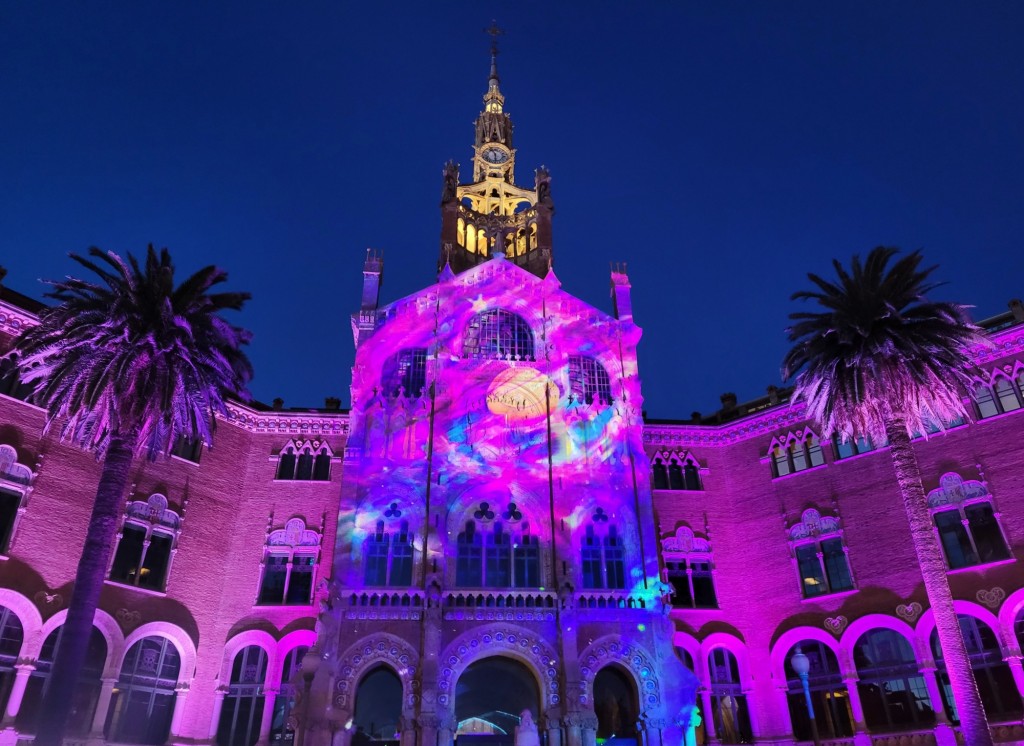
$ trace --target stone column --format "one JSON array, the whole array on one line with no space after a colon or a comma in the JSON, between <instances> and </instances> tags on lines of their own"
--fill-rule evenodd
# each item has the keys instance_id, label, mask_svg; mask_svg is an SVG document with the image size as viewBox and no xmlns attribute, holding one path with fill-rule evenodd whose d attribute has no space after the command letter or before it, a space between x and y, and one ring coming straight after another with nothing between
<instances>
[{"instance_id":1,"label":"stone column","mask_svg":"<svg viewBox=\"0 0 1024 746\"><path fill-rule=\"evenodd\" d=\"M21 705L30 675L35 669L35 665L31 663L15 663L15 677L1 725L5 728L12 727Z\"/></svg>"},{"instance_id":2,"label":"stone column","mask_svg":"<svg viewBox=\"0 0 1024 746\"><path fill-rule=\"evenodd\" d=\"M216 689L214 693L214 703L212 719L209 736L212 741L216 737L224 701L227 691L226 687L221 686Z\"/></svg>"},{"instance_id":3,"label":"stone column","mask_svg":"<svg viewBox=\"0 0 1024 746\"><path fill-rule=\"evenodd\" d=\"M715 719L710 690L702 687L699 691L703 707L703 719L706 733L709 742L716 737Z\"/></svg>"},{"instance_id":4,"label":"stone column","mask_svg":"<svg viewBox=\"0 0 1024 746\"><path fill-rule=\"evenodd\" d=\"M937 669L932 665L921 666L920 671L925 683L936 719L935 732L936 746L956 746L956 736L945 710L937 677Z\"/></svg>"},{"instance_id":5,"label":"stone column","mask_svg":"<svg viewBox=\"0 0 1024 746\"><path fill-rule=\"evenodd\" d=\"M582 742L583 746L597 746L596 733L598 726L598 720L595 714L587 713L581 719L581 728Z\"/></svg>"},{"instance_id":6,"label":"stone column","mask_svg":"<svg viewBox=\"0 0 1024 746\"><path fill-rule=\"evenodd\" d=\"M438 720L437 741L437 746L453 746L455 733L457 729L457 723L453 714L446 714L440 716Z\"/></svg>"},{"instance_id":7,"label":"stone column","mask_svg":"<svg viewBox=\"0 0 1024 746\"><path fill-rule=\"evenodd\" d=\"M400 746L416 746L416 722L414 717L410 715L404 714L399 717Z\"/></svg>"},{"instance_id":8,"label":"stone column","mask_svg":"<svg viewBox=\"0 0 1024 746\"><path fill-rule=\"evenodd\" d=\"M438 728L441 720L434 714L421 714L417 719L417 724L419 731L419 746L441 746L438 739ZM451 746L449 742L446 746Z\"/></svg>"},{"instance_id":9,"label":"stone column","mask_svg":"<svg viewBox=\"0 0 1024 746\"><path fill-rule=\"evenodd\" d=\"M789 706L788 694L789 692L788 684L779 684L773 687L776 710L777 710L777 721L785 726L785 735L791 740L795 740L795 736L793 730L792 717Z\"/></svg>"},{"instance_id":10,"label":"stone column","mask_svg":"<svg viewBox=\"0 0 1024 746\"><path fill-rule=\"evenodd\" d=\"M270 732L278 689L269 688L264 690L264 703L257 746L268 746L270 742ZM172 732L174 732L173 725Z\"/></svg>"},{"instance_id":11,"label":"stone column","mask_svg":"<svg viewBox=\"0 0 1024 746\"><path fill-rule=\"evenodd\" d=\"M747 705L748 719L751 733L755 742L761 734L759 721L757 720L756 709L753 705L752 700L753 688L746 688L741 691L746 700Z\"/></svg>"},{"instance_id":12,"label":"stone column","mask_svg":"<svg viewBox=\"0 0 1024 746\"><path fill-rule=\"evenodd\" d=\"M579 713L571 713L563 719L562 724L565 735L565 746L582 746L581 718Z\"/></svg>"},{"instance_id":13,"label":"stone column","mask_svg":"<svg viewBox=\"0 0 1024 746\"><path fill-rule=\"evenodd\" d=\"M662 746L663 742L662 736L662 732L667 725L666 719L655 717L642 717L641 721L638 725L638 742L644 746Z\"/></svg>"},{"instance_id":14,"label":"stone column","mask_svg":"<svg viewBox=\"0 0 1024 746\"><path fill-rule=\"evenodd\" d=\"M865 724L862 705L859 693L858 685L859 679L853 676L842 679L847 688L849 697L851 711L854 721L854 742L855 746L871 746L871 739L867 732Z\"/></svg>"},{"instance_id":15,"label":"stone column","mask_svg":"<svg viewBox=\"0 0 1024 746\"><path fill-rule=\"evenodd\" d=\"M1022 659L1020 654L1012 654L1004 658L1010 669L1019 694L1024 700L1024 665L1022 665Z\"/></svg>"},{"instance_id":16,"label":"stone column","mask_svg":"<svg viewBox=\"0 0 1024 746\"><path fill-rule=\"evenodd\" d=\"M103 739L103 731L111 703L113 690L118 680L117 678L103 678L101 681L101 687L93 720L92 721L89 736L91 741L94 738L99 739Z\"/></svg>"}]
</instances>

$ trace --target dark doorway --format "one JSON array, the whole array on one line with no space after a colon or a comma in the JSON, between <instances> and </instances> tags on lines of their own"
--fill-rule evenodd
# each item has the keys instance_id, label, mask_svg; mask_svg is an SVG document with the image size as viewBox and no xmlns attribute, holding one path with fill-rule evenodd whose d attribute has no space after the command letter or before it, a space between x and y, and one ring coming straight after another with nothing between
<instances>
[{"instance_id":1,"label":"dark doorway","mask_svg":"<svg viewBox=\"0 0 1024 746\"><path fill-rule=\"evenodd\" d=\"M394 671L385 666L378 666L365 675L357 687L353 724L354 730L352 741L353 746L372 743L377 744L393 743L397 746L399 734L399 721L401 716L403 695L401 681Z\"/></svg>"},{"instance_id":2,"label":"dark doorway","mask_svg":"<svg viewBox=\"0 0 1024 746\"><path fill-rule=\"evenodd\" d=\"M456 688L456 719L459 725L456 740L458 746L513 746L515 730L523 710L529 710L536 724L540 713L540 694L536 678L526 666L512 659L501 657L492 657L471 664L459 678Z\"/></svg>"},{"instance_id":3,"label":"dark doorway","mask_svg":"<svg viewBox=\"0 0 1024 746\"><path fill-rule=\"evenodd\" d=\"M606 739L609 743L636 744L638 711L636 690L630 678L621 670L614 666L608 666L599 671L594 681L594 706L598 722L597 739Z\"/></svg>"}]
</instances>

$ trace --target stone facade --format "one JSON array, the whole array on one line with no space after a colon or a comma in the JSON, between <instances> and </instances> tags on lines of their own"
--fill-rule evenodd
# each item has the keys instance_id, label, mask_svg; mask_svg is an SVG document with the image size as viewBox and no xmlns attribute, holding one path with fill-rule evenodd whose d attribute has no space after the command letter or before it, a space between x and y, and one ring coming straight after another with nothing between
<instances>
[{"instance_id":1,"label":"stone facade","mask_svg":"<svg viewBox=\"0 0 1024 746\"><path fill-rule=\"evenodd\" d=\"M615 715L644 746L707 742L792 744L810 737L802 691L789 662L798 648L811 659L810 686L822 738L842 744L954 743L956 714L944 699L941 659L931 644L932 623L885 444L822 442L785 390L745 405L726 395L721 412L689 423L645 420L628 276L612 271L612 315L565 294L552 269L550 175L539 168L533 189L515 186L510 121L493 67L474 143L474 182L460 185L454 163L444 170L441 251L436 283L388 305L379 304L381 258L367 254L360 310L351 319L356 346L351 410L281 410L233 403L212 444L136 465L73 723L74 737L95 742L356 744L361 689L374 671L391 671L401 690L391 714L402 746L449 746L458 733L467 672L494 658L517 663L535 688L533 717L547 746L591 746L613 728L598 679L613 670L629 691L625 710ZM970 420L915 442L982 691L1000 741L1022 738L1024 578L1015 558L1024 551L1024 356L1024 318L1011 313L988 324L993 345L977 351L979 378ZM100 468L94 456L59 440L7 372L0 374L0 741L31 735L56 636L62 622ZM37 317L38 305L0 287L0 350Z\"/></svg>"}]
</instances>

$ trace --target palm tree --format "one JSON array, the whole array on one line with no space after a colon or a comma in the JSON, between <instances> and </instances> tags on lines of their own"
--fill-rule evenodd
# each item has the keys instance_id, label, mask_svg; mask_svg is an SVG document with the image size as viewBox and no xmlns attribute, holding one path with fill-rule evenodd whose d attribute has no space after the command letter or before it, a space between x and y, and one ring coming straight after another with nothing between
<instances>
[{"instance_id":1,"label":"palm tree","mask_svg":"<svg viewBox=\"0 0 1024 746\"><path fill-rule=\"evenodd\" d=\"M35 401L48 410L47 428L59 420L62 436L96 451L102 460L101 475L64 627L44 698L36 742L41 746L58 746L62 741L74 689L85 658L95 613L109 562L133 457L167 452L178 437L201 438L209 444L217 413L224 413L226 396L245 396L252 369L241 347L251 339L249 333L226 322L219 313L226 309L240 309L250 295L236 292L208 293L212 287L226 280L226 272L214 266L203 268L175 289L171 259L166 249L159 252L149 245L144 268L130 255L126 263L117 254L90 248L90 259L72 254L72 259L99 277L95 282L72 278L49 282L53 289L46 296L58 302L41 313L38 326L27 330L15 343L20 376L33 387Z\"/></svg>"},{"instance_id":2,"label":"palm tree","mask_svg":"<svg viewBox=\"0 0 1024 746\"><path fill-rule=\"evenodd\" d=\"M811 273L808 277L818 290L795 292L793 300L815 300L823 311L790 314L795 323L787 332L792 345L783 362L783 376L796 376L796 396L805 400L809 415L820 424L824 435L837 434L845 440L863 434L881 442L887 439L901 495L957 707L966 744L984 746L993 743L952 600L944 558L934 532L911 436L966 415L963 392L970 389L973 347L986 343L980 329L969 322L964 305L928 301L924 296L937 285L927 279L935 268L920 269L921 255L916 251L887 266L898 250L879 246L862 262L856 255L848 273L838 261L833 262L839 280L831 282Z\"/></svg>"}]
</instances>

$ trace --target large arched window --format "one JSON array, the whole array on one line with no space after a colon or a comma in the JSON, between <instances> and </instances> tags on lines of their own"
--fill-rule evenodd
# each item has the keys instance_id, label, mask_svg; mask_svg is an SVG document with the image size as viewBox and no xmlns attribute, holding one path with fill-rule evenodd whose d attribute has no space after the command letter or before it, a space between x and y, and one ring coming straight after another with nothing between
<instances>
[{"instance_id":1,"label":"large arched window","mask_svg":"<svg viewBox=\"0 0 1024 746\"><path fill-rule=\"evenodd\" d=\"M636 743L638 716L638 700L635 686L629 676L615 666L606 666L597 673L593 687L593 700L595 713L598 722L596 735L600 743L607 739L613 739L616 744Z\"/></svg>"},{"instance_id":2,"label":"large arched window","mask_svg":"<svg viewBox=\"0 0 1024 746\"><path fill-rule=\"evenodd\" d=\"M957 615L984 708L990 720L998 721L1013 718L1019 720L1024 709L1009 667L1004 661L996 635L989 626L969 615ZM959 719L936 629L932 631L930 643L939 674L943 703L950 718L958 723Z\"/></svg>"},{"instance_id":3,"label":"large arched window","mask_svg":"<svg viewBox=\"0 0 1024 746\"><path fill-rule=\"evenodd\" d=\"M105 638L97 628L93 626L89 639L85 662L79 675L73 698L71 713L68 722L68 734L78 736L86 735L91 727L101 688L101 678L107 658L107 646ZM25 732L34 732L39 723L41 702L52 668L56 650L64 629L63 624L49 634L43 644L35 669L31 674L16 721L17 728Z\"/></svg>"},{"instance_id":4,"label":"large arched window","mask_svg":"<svg viewBox=\"0 0 1024 746\"><path fill-rule=\"evenodd\" d=\"M466 357L473 358L534 361L534 343L532 331L526 321L516 314L500 309L480 313L471 319L465 332L464 353Z\"/></svg>"},{"instance_id":5,"label":"large arched window","mask_svg":"<svg viewBox=\"0 0 1024 746\"><path fill-rule=\"evenodd\" d=\"M264 705L263 686L265 681L268 661L266 651L257 645L250 645L240 650L235 656L233 663L230 684L223 703L217 734L217 743L221 746L253 746L258 739Z\"/></svg>"},{"instance_id":6,"label":"large arched window","mask_svg":"<svg viewBox=\"0 0 1024 746\"><path fill-rule=\"evenodd\" d=\"M106 735L109 740L137 744L163 744L168 737L176 696L176 687L180 670L180 657L172 642L165 637L152 636L141 639L132 645L125 657L113 696L107 722Z\"/></svg>"},{"instance_id":7,"label":"large arched window","mask_svg":"<svg viewBox=\"0 0 1024 746\"><path fill-rule=\"evenodd\" d=\"M0 708L5 710L15 675L15 667L24 639L24 631L19 618L9 609L5 607L0 607Z\"/></svg>"},{"instance_id":8,"label":"large arched window","mask_svg":"<svg viewBox=\"0 0 1024 746\"><path fill-rule=\"evenodd\" d=\"M168 498L161 494L153 494L145 501L133 501L127 508L110 573L110 580L157 591L163 591L170 571L178 536L181 531L181 514L169 507Z\"/></svg>"},{"instance_id":9,"label":"large arched window","mask_svg":"<svg viewBox=\"0 0 1024 746\"><path fill-rule=\"evenodd\" d=\"M289 719L295 706L296 694L296 688L302 684L297 679L303 658L308 650L308 646L298 646L290 651L286 656L282 668L281 681L278 693L275 699L274 711L271 722L270 741L277 746L286 746L294 741L294 732L289 725Z\"/></svg>"},{"instance_id":10,"label":"large arched window","mask_svg":"<svg viewBox=\"0 0 1024 746\"><path fill-rule=\"evenodd\" d=\"M874 629L862 634L854 648L854 660L859 678L858 688L868 729L883 731L932 724L935 719L933 707L911 646L903 636L891 629Z\"/></svg>"},{"instance_id":11,"label":"large arched window","mask_svg":"<svg viewBox=\"0 0 1024 746\"><path fill-rule=\"evenodd\" d=\"M836 656L827 646L817 640L803 640L788 651L784 660L788 691L788 701L794 734L797 740L810 741L812 734L802 682L791 666L792 657L798 650L808 657L809 666L808 682L814 709L816 722L820 735L826 738L843 738L853 736L853 721L847 690L844 684Z\"/></svg>"},{"instance_id":12,"label":"large arched window","mask_svg":"<svg viewBox=\"0 0 1024 746\"><path fill-rule=\"evenodd\" d=\"M708 660L712 707L716 733L721 743L732 744L751 743L753 739L750 723L748 703L741 684L738 663L732 652L722 647L717 647L710 652Z\"/></svg>"}]
</instances>

